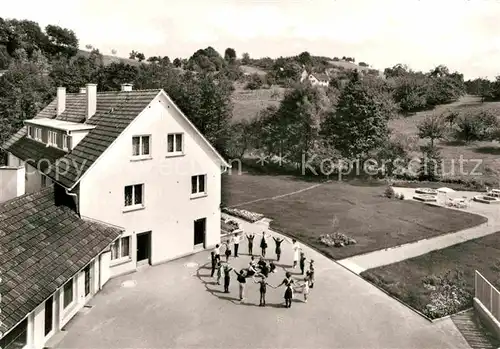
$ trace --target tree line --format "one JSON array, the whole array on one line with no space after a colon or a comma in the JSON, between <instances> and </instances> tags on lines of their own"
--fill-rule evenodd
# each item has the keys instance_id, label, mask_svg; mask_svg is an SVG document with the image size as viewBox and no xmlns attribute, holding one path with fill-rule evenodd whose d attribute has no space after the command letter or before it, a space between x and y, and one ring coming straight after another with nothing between
<instances>
[{"instance_id":1,"label":"tree line","mask_svg":"<svg viewBox=\"0 0 500 349\"><path fill-rule=\"evenodd\" d=\"M240 60L234 48L227 48L222 56L212 47L197 50L188 59L154 56L147 58L137 51L132 51L129 57L142 62L132 65L123 62L104 64L103 55L91 45L86 45L91 51L89 55L78 55L78 39L72 30L49 25L43 31L36 22L0 19L0 69L8 69L0 79L0 141L4 141L22 125L23 120L34 117L54 96L57 86L65 86L70 94L89 82L97 82L99 91L118 90L123 82L133 83L135 89L163 88L195 125L224 156L241 158L251 153L259 153L280 160L280 164L298 168L303 161L310 163L313 169L324 166L324 159L408 158L410 147L407 140L394 137L389 130L388 121L400 113L407 114L452 102L473 89L482 90L487 83L465 82L462 74L449 71L446 66L440 65L428 72L416 72L401 64L385 69L383 75L372 69L353 70L336 67L330 73L331 82L329 88L318 88L299 82L302 71L323 72L332 67L328 57L314 56L307 52L290 57L252 59L248 53L243 53ZM430 139L428 147L422 150L422 158L439 160L439 153L434 141L449 133L466 142L496 137L497 126L489 114L476 112L469 115L442 115L435 119L425 119L419 127L420 137ZM245 82L248 89L277 85L287 87L288 91L278 107L266 107L254 119L231 124L232 110L231 96L235 80ZM242 74L241 65L250 65L261 68L267 73L263 76ZM385 170L384 176L398 175L389 164ZM498 80L489 84L488 91L495 91ZM354 64L355 58L343 56L343 60ZM363 61L360 66L368 66Z\"/></svg>"}]
</instances>

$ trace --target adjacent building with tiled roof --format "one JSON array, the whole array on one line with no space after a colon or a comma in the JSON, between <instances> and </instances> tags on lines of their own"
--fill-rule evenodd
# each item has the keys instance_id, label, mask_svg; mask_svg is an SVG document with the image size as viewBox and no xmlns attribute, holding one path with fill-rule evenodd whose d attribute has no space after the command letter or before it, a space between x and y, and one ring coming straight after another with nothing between
<instances>
[{"instance_id":1,"label":"adjacent building with tiled roof","mask_svg":"<svg viewBox=\"0 0 500 349\"><path fill-rule=\"evenodd\" d=\"M230 167L163 90L134 91L129 83L122 85L121 91L97 92L96 84L89 84L78 93L67 94L65 88L59 86L56 98L34 118L25 121L25 125L1 147L8 152L7 166L0 167L0 201L8 210L0 208L0 220L13 223L16 229L1 236L3 281L10 288L2 292L2 314L5 305L10 309L4 316L3 347L27 327L32 328L26 338L29 347L41 348L86 302L111 277L137 270L138 266L156 264L206 249L220 242L221 173ZM45 302L49 295L53 301L52 307ZM4 292L11 294L6 303ZM54 270L46 270L51 262ZM30 296L36 290L40 296ZM14 207L24 202L24 207Z\"/></svg>"},{"instance_id":2,"label":"adjacent building with tiled roof","mask_svg":"<svg viewBox=\"0 0 500 349\"><path fill-rule=\"evenodd\" d=\"M2 297L0 320L0 332L8 334L0 346L4 348L15 339L15 348L21 348L30 342L40 347L44 343L34 343L35 338L28 342L27 326L31 317L32 322L45 309L59 310L59 303L69 307L74 306L72 313L78 310L76 306L80 298L89 298L102 286L94 275L98 275L101 253L109 249L109 245L121 235L121 229L82 219L70 208L57 202L53 186L31 194L27 194L0 204L0 269L3 281L0 285L0 293ZM58 317L55 311L44 313L45 322L43 330L44 337L53 333L55 328L72 316L71 311L64 313L62 308ZM83 279L83 289L78 289L75 284L79 279Z\"/></svg>"}]
</instances>

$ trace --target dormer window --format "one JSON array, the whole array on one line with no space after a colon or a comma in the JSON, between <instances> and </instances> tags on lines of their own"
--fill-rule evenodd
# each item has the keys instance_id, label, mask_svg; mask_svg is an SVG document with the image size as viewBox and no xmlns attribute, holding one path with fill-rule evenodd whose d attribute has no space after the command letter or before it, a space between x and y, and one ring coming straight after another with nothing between
<instances>
[{"instance_id":1,"label":"dormer window","mask_svg":"<svg viewBox=\"0 0 500 349\"><path fill-rule=\"evenodd\" d=\"M30 138L34 138L34 133L33 128L32 126L28 126L27 133L28 137Z\"/></svg>"},{"instance_id":2,"label":"dormer window","mask_svg":"<svg viewBox=\"0 0 500 349\"><path fill-rule=\"evenodd\" d=\"M67 150L68 150L69 146L68 137L66 134L63 134L62 137L62 149Z\"/></svg>"},{"instance_id":3,"label":"dormer window","mask_svg":"<svg viewBox=\"0 0 500 349\"><path fill-rule=\"evenodd\" d=\"M42 129L37 127L35 127L34 130L34 139L38 141L42 141Z\"/></svg>"},{"instance_id":4,"label":"dormer window","mask_svg":"<svg viewBox=\"0 0 500 349\"><path fill-rule=\"evenodd\" d=\"M53 131L48 131L48 140L47 142L49 145L57 147L57 132Z\"/></svg>"}]
</instances>

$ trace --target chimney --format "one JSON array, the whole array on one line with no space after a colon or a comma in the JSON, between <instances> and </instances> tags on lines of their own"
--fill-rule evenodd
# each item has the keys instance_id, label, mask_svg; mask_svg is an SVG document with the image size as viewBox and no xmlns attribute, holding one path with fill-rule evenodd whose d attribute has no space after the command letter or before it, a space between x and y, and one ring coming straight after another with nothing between
<instances>
[{"instance_id":1,"label":"chimney","mask_svg":"<svg viewBox=\"0 0 500 349\"><path fill-rule=\"evenodd\" d=\"M81 87L79 91L80 91L80 94L85 94L86 92L86 87Z\"/></svg>"},{"instance_id":2,"label":"chimney","mask_svg":"<svg viewBox=\"0 0 500 349\"><path fill-rule=\"evenodd\" d=\"M121 91L124 92L128 92L132 91L132 87L133 85L129 83L126 83L121 85Z\"/></svg>"},{"instance_id":3,"label":"chimney","mask_svg":"<svg viewBox=\"0 0 500 349\"><path fill-rule=\"evenodd\" d=\"M90 119L96 112L97 96L97 84L92 84L90 83L86 85L87 102L86 109L86 120Z\"/></svg>"},{"instance_id":4,"label":"chimney","mask_svg":"<svg viewBox=\"0 0 500 349\"><path fill-rule=\"evenodd\" d=\"M65 109L66 99L66 88L64 87L58 87L57 90L57 110L56 115L59 116L63 113Z\"/></svg>"}]
</instances>

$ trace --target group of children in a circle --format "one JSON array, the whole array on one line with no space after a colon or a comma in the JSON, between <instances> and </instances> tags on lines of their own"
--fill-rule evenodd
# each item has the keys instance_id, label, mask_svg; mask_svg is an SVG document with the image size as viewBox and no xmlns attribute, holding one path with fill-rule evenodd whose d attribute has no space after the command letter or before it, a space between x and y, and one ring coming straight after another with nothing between
<instances>
[{"instance_id":1,"label":"group of children in a circle","mask_svg":"<svg viewBox=\"0 0 500 349\"><path fill-rule=\"evenodd\" d=\"M281 253L281 243L286 240L292 244L293 254L293 266L294 270L298 264L301 270L301 275L305 276L300 283L292 278L290 271L285 273L285 277L279 285L273 286L267 282L268 274L276 272L276 265L271 259L265 260L267 247L268 247L266 238L272 236L263 231L260 243L261 255L257 263L253 255L253 242L256 234L245 235L248 241L248 253L251 257L248 267L240 270L239 272L229 265L228 261L232 253L231 248L231 243L234 247L234 258L239 257L238 253L239 245L242 239L241 233L236 234L227 241L222 243L225 248L224 254L226 258L226 263L221 261L220 245L218 243L211 253L212 277L216 276L218 286L222 278L224 282L224 293L229 293L229 288L231 277L231 270L237 275L237 280L239 283L239 299L242 303L245 298L245 287L247 278L252 277L254 282L259 284L260 298L260 302L259 306L265 306L267 286L274 288L285 286L285 307L290 308L291 306L294 293L294 288L301 288L306 304L310 290L314 285L314 260L309 260L309 270L305 271L307 259L298 242L294 239L290 240L282 238L273 237L275 244L276 261L280 261Z\"/></svg>"}]
</instances>

